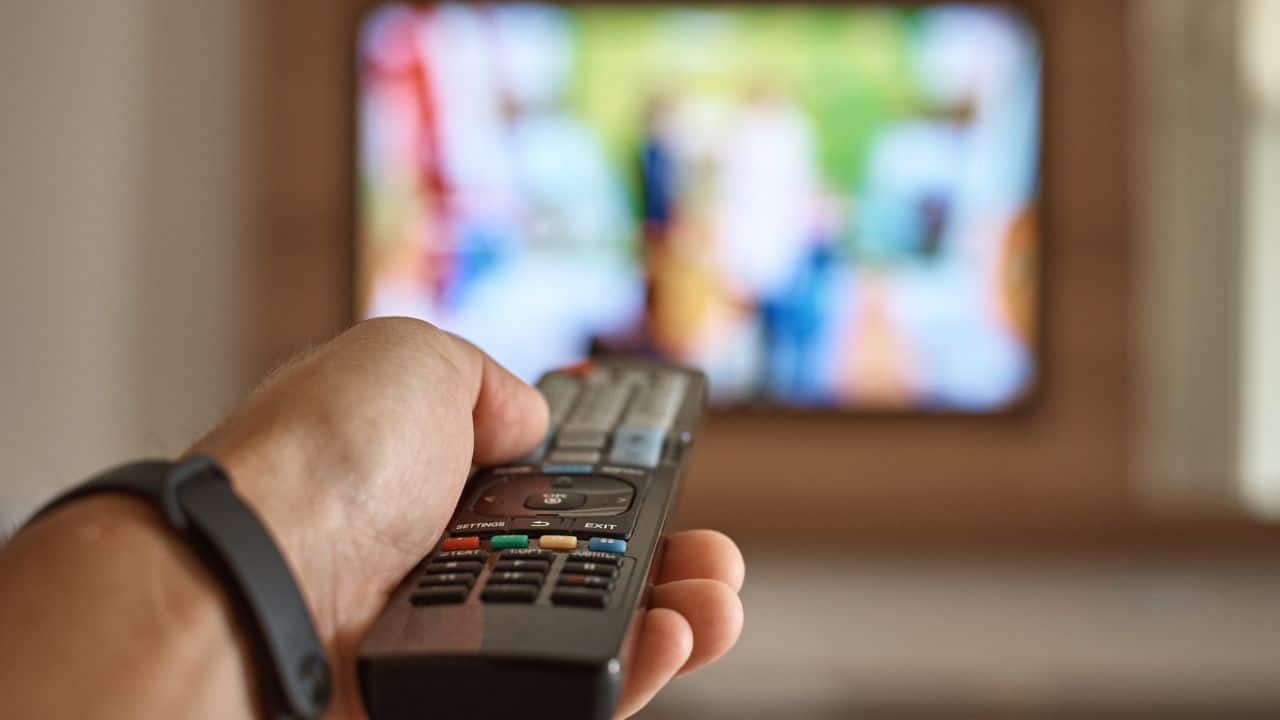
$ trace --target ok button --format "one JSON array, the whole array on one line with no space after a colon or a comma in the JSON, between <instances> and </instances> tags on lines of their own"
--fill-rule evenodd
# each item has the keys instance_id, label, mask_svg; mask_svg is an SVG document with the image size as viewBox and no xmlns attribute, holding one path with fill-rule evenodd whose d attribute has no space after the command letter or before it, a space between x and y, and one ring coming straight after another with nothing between
<instances>
[{"instance_id":1,"label":"ok button","mask_svg":"<svg viewBox=\"0 0 1280 720\"><path fill-rule=\"evenodd\" d=\"M572 492L549 491L530 495L525 499L524 506L529 509L544 510L565 510L578 508L585 504L587 496L581 493Z\"/></svg>"}]
</instances>

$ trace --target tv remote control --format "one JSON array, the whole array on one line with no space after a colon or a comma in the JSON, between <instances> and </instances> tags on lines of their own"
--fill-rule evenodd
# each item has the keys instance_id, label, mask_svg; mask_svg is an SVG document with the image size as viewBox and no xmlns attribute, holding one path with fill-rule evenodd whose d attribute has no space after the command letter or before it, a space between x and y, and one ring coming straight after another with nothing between
<instances>
[{"instance_id":1,"label":"tv remote control","mask_svg":"<svg viewBox=\"0 0 1280 720\"><path fill-rule=\"evenodd\" d=\"M357 665L366 708L373 720L430 717L607 720L614 711L643 609L660 560L664 530L674 504L689 447L705 401L706 381L700 373L660 363L603 358L545 375L538 384L550 407L549 432L533 454L513 464L481 469L470 478L442 541L401 584L362 644Z\"/></svg>"}]
</instances>

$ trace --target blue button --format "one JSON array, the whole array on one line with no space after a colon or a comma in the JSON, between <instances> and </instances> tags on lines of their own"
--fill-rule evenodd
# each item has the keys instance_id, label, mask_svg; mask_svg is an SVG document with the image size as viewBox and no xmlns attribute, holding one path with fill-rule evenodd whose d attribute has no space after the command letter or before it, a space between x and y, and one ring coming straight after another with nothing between
<instances>
[{"instance_id":1,"label":"blue button","mask_svg":"<svg viewBox=\"0 0 1280 720\"><path fill-rule=\"evenodd\" d=\"M584 474L591 473L593 469L593 464L563 463L547 463L542 466L543 472L550 473L573 474Z\"/></svg>"},{"instance_id":2,"label":"blue button","mask_svg":"<svg viewBox=\"0 0 1280 720\"><path fill-rule=\"evenodd\" d=\"M589 550L594 551L612 553L624 553L627 548L627 542L624 540L608 538L595 537L590 539L588 546Z\"/></svg>"}]
</instances>

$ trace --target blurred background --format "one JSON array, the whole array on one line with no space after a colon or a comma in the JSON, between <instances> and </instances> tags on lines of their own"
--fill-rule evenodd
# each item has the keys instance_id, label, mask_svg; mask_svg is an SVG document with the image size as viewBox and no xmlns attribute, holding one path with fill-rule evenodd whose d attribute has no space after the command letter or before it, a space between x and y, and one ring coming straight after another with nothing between
<instances>
[{"instance_id":1,"label":"blurred background","mask_svg":"<svg viewBox=\"0 0 1280 720\"><path fill-rule=\"evenodd\" d=\"M501 24L526 71L494 107L468 110L561 151L549 160L508 148L524 169L505 176L436 151L422 155L411 183L386 161L405 158L393 141L450 122L397 117L397 77L432 70L431 49L458 62L476 53L467 7L454 8L444 29L404 8L369 12L365 2L9 2L0 7L0 299L0 522L11 528L56 490L125 457L181 452L274 365L366 314L406 311L468 328L527 373L587 345L660 354L706 365L727 389L700 439L679 523L730 531L749 555L743 644L719 665L672 684L643 718L1046 717L1274 717L1280 710L1280 329L1280 50L1280 4L1271 0L1026 1L1010 8L773 7L681 14L659 4ZM529 263L558 253L600 263L573 271L592 280L600 315L565 319L562 310L589 297L536 304L557 348L529 358L501 347L513 337L485 318L511 300L493 287L539 288ZM565 158L599 177L589 201L562 203ZM694 45L734 71L709 75L671 50ZM639 58L667 58L670 83L653 92ZM773 150L726 157L707 138L730 137L740 146ZM792 182L753 183L758 161ZM404 250L405 226L429 240ZM414 33L409 61L395 33ZM474 145L481 123L452 142ZM575 47L571 63L544 48ZM739 207L759 209L739 230Z\"/></svg>"}]
</instances>

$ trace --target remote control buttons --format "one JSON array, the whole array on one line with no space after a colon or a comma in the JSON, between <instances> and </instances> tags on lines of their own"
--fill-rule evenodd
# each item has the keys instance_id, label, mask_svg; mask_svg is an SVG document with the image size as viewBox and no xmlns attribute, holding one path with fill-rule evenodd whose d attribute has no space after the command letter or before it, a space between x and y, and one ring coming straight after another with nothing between
<instances>
[{"instance_id":1,"label":"remote control buttons","mask_svg":"<svg viewBox=\"0 0 1280 720\"><path fill-rule=\"evenodd\" d=\"M475 550L480 547L479 537L453 537L444 540L441 544L440 549L444 551Z\"/></svg>"},{"instance_id":2,"label":"remote control buttons","mask_svg":"<svg viewBox=\"0 0 1280 720\"><path fill-rule=\"evenodd\" d=\"M558 449L548 454L547 461L553 463L598 463L601 459L601 453L593 450L564 450Z\"/></svg>"},{"instance_id":3,"label":"remote control buttons","mask_svg":"<svg viewBox=\"0 0 1280 720\"><path fill-rule=\"evenodd\" d=\"M566 586L556 588L552 595L552 602L558 605L566 605L599 608L606 608L608 595L606 591L592 588Z\"/></svg>"},{"instance_id":4,"label":"remote control buttons","mask_svg":"<svg viewBox=\"0 0 1280 720\"><path fill-rule=\"evenodd\" d=\"M410 602L416 606L422 606L442 604L455 604L463 602L466 598L470 587L462 585L446 585L420 590L410 595Z\"/></svg>"},{"instance_id":5,"label":"remote control buttons","mask_svg":"<svg viewBox=\"0 0 1280 720\"><path fill-rule=\"evenodd\" d=\"M619 539L600 537L592 537L588 544L588 549L592 551L620 554L625 552L627 548L627 541Z\"/></svg>"},{"instance_id":6,"label":"remote control buttons","mask_svg":"<svg viewBox=\"0 0 1280 720\"><path fill-rule=\"evenodd\" d=\"M510 529L514 531L520 531L535 535L540 535L546 533L562 532L570 527L572 521L568 518L554 517L535 517L531 518L513 518L510 524Z\"/></svg>"},{"instance_id":7,"label":"remote control buttons","mask_svg":"<svg viewBox=\"0 0 1280 720\"><path fill-rule=\"evenodd\" d=\"M663 373L651 386L642 389L630 406L621 423L623 426L655 428L665 430L671 426L677 415L688 384L688 377L679 373Z\"/></svg>"},{"instance_id":8,"label":"remote control buttons","mask_svg":"<svg viewBox=\"0 0 1280 720\"><path fill-rule=\"evenodd\" d=\"M520 548L528 547L529 541L528 535L520 534L511 534L509 535L495 535L490 540L490 544L493 549Z\"/></svg>"},{"instance_id":9,"label":"remote control buttons","mask_svg":"<svg viewBox=\"0 0 1280 720\"><path fill-rule=\"evenodd\" d=\"M616 566L592 562L566 562L561 571L566 574L577 575L590 575L611 578L617 577L618 569Z\"/></svg>"},{"instance_id":10,"label":"remote control buttons","mask_svg":"<svg viewBox=\"0 0 1280 720\"><path fill-rule=\"evenodd\" d=\"M540 588L535 585L500 585L490 584L482 592L481 597L485 602L496 603L531 603L537 598Z\"/></svg>"},{"instance_id":11,"label":"remote control buttons","mask_svg":"<svg viewBox=\"0 0 1280 720\"><path fill-rule=\"evenodd\" d=\"M612 589L614 584L613 580L608 578L596 576L582 575L569 575L563 574L559 576L558 584L562 586L577 586L601 589L608 591Z\"/></svg>"},{"instance_id":12,"label":"remote control buttons","mask_svg":"<svg viewBox=\"0 0 1280 720\"><path fill-rule=\"evenodd\" d=\"M488 581L490 585L509 584L519 584L540 586L544 578L544 574L540 572L494 572L489 577Z\"/></svg>"},{"instance_id":13,"label":"remote control buttons","mask_svg":"<svg viewBox=\"0 0 1280 720\"><path fill-rule=\"evenodd\" d=\"M613 427L621 416L631 392L632 386L624 383L607 384L607 377L600 383L592 382L595 378L589 376L583 396L565 421L563 429L571 432L582 431L607 431Z\"/></svg>"},{"instance_id":14,"label":"remote control buttons","mask_svg":"<svg viewBox=\"0 0 1280 720\"><path fill-rule=\"evenodd\" d=\"M479 573L483 566L483 562L479 561L437 561L428 565L425 572L430 575L446 573Z\"/></svg>"},{"instance_id":15,"label":"remote control buttons","mask_svg":"<svg viewBox=\"0 0 1280 720\"><path fill-rule=\"evenodd\" d=\"M556 437L556 449L587 450L602 450L608 442L608 432L600 430L563 430Z\"/></svg>"},{"instance_id":16,"label":"remote control buttons","mask_svg":"<svg viewBox=\"0 0 1280 720\"><path fill-rule=\"evenodd\" d=\"M577 549L577 537L566 535L545 535L540 538L539 543L542 548L553 550L569 551Z\"/></svg>"},{"instance_id":17,"label":"remote control buttons","mask_svg":"<svg viewBox=\"0 0 1280 720\"><path fill-rule=\"evenodd\" d=\"M478 549L447 549L459 546L470 548L477 546L480 540L475 537L447 539L441 546L445 551L437 554L425 568L425 577L419 580L418 586L410 596L410 602L416 606L444 604L455 604L464 602L472 585L483 568L487 553ZM464 543L450 543L451 540L468 541Z\"/></svg>"},{"instance_id":18,"label":"remote control buttons","mask_svg":"<svg viewBox=\"0 0 1280 720\"><path fill-rule=\"evenodd\" d=\"M523 503L526 508L541 510L567 510L579 508L587 502L587 495L577 492L555 491L548 491L529 495Z\"/></svg>"},{"instance_id":19,"label":"remote control buttons","mask_svg":"<svg viewBox=\"0 0 1280 720\"><path fill-rule=\"evenodd\" d=\"M551 374L543 378L538 384L538 389L544 396L547 402L549 412L548 427L553 429L559 426L568 415L580 391L580 384L578 380L570 376Z\"/></svg>"},{"instance_id":20,"label":"remote control buttons","mask_svg":"<svg viewBox=\"0 0 1280 720\"><path fill-rule=\"evenodd\" d=\"M509 571L547 573L550 568L550 562L543 560L528 560L516 559L514 560L501 560L497 562L494 568L495 571Z\"/></svg>"},{"instance_id":21,"label":"remote control buttons","mask_svg":"<svg viewBox=\"0 0 1280 720\"><path fill-rule=\"evenodd\" d=\"M593 469L593 465L588 463L546 463L542 466L542 470L547 473L558 474L586 474L591 473Z\"/></svg>"},{"instance_id":22,"label":"remote control buttons","mask_svg":"<svg viewBox=\"0 0 1280 720\"><path fill-rule=\"evenodd\" d=\"M429 575L418 583L420 587L443 585L463 585L470 587L475 581L476 575L469 573L443 573L437 574Z\"/></svg>"},{"instance_id":23,"label":"remote control buttons","mask_svg":"<svg viewBox=\"0 0 1280 720\"><path fill-rule=\"evenodd\" d=\"M645 467L656 467L660 459L666 435L665 429L642 427L619 427L615 433L614 443L609 460L612 463Z\"/></svg>"}]
</instances>

